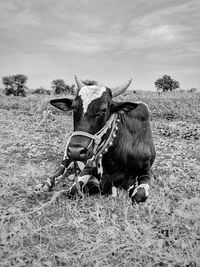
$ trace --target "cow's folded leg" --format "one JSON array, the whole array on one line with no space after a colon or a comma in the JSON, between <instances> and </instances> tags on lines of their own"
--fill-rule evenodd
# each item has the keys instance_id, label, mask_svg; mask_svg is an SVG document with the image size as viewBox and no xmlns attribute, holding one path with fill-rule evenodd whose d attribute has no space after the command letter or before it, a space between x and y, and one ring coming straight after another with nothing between
<instances>
[{"instance_id":1,"label":"cow's folded leg","mask_svg":"<svg viewBox=\"0 0 200 267\"><path fill-rule=\"evenodd\" d=\"M139 176L137 180L138 180L138 186L133 186L130 188L129 189L129 196L131 197L132 201L137 203L145 201L149 195L150 181L150 175L143 175Z\"/></svg>"},{"instance_id":2,"label":"cow's folded leg","mask_svg":"<svg viewBox=\"0 0 200 267\"><path fill-rule=\"evenodd\" d=\"M56 178L60 176L64 173L65 169L65 168L62 164L55 172L52 176L46 179L46 181L39 184L35 186L34 191L37 193L39 193L51 191L51 189L55 186L55 182Z\"/></svg>"}]
</instances>

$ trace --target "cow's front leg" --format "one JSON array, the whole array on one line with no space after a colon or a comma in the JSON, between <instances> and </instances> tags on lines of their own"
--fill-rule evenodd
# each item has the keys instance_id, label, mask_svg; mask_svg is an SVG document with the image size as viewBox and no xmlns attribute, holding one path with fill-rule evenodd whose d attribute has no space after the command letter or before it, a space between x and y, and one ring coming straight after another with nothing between
<instances>
[{"instance_id":1,"label":"cow's front leg","mask_svg":"<svg viewBox=\"0 0 200 267\"><path fill-rule=\"evenodd\" d=\"M138 185L133 185L128 189L130 198L131 196L132 201L137 203L145 201L149 195L150 181L150 175L148 174L144 174L146 175L142 175L137 178Z\"/></svg>"},{"instance_id":2,"label":"cow's front leg","mask_svg":"<svg viewBox=\"0 0 200 267\"><path fill-rule=\"evenodd\" d=\"M64 175L67 168L71 162L70 160L66 159L64 160L63 160L61 164L57 170L55 171L53 175L46 179L47 180L35 186L34 191L37 193L47 192L52 190L55 185L56 181L56 177L57 179L60 175L61 177L62 180L62 176L61 175Z\"/></svg>"},{"instance_id":3,"label":"cow's front leg","mask_svg":"<svg viewBox=\"0 0 200 267\"><path fill-rule=\"evenodd\" d=\"M102 188L101 193L103 195L110 195L115 198L116 197L118 196L118 189L113 183L114 179L116 178L117 174L111 175L105 173L107 172L104 172L102 176L101 183L101 190Z\"/></svg>"},{"instance_id":4,"label":"cow's front leg","mask_svg":"<svg viewBox=\"0 0 200 267\"><path fill-rule=\"evenodd\" d=\"M46 181L43 182L37 185L36 185L34 189L36 193L48 192L49 191L55 186L55 182L56 178L60 176L64 173L65 169L65 167L61 166L60 166L51 177L47 178Z\"/></svg>"},{"instance_id":5,"label":"cow's front leg","mask_svg":"<svg viewBox=\"0 0 200 267\"><path fill-rule=\"evenodd\" d=\"M111 195L112 193L113 177L112 179L111 175L105 173L105 170L104 172L101 179L101 195Z\"/></svg>"}]
</instances>

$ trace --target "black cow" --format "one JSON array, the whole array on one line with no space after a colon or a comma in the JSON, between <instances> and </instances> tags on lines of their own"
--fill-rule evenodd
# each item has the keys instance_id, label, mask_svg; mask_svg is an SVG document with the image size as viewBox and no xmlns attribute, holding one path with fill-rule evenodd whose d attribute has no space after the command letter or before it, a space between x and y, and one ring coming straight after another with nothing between
<instances>
[{"instance_id":1,"label":"black cow","mask_svg":"<svg viewBox=\"0 0 200 267\"><path fill-rule=\"evenodd\" d=\"M65 167L72 161L82 161L86 163L86 166L80 174L79 181L82 189L88 184L90 189L92 184L97 187L99 179L100 185L100 190L102 194L108 194L112 193L112 188L123 188L129 191L129 195L133 201L139 202L145 201L149 194L148 190L150 185L151 167L155 158L155 151L150 124L150 115L147 105L143 103L121 102L117 102L112 99L116 96L119 95L127 89L131 82L130 79L125 85L116 88L112 90L107 87L96 85L87 86L75 77L76 82L78 89L75 99L66 98L60 99L56 99L49 101L52 105L64 111L68 111L73 110L74 118L74 131L69 140L67 145L65 163L57 175L63 173ZM69 195L75 195L76 189L74 184L69 191Z\"/></svg>"}]
</instances>

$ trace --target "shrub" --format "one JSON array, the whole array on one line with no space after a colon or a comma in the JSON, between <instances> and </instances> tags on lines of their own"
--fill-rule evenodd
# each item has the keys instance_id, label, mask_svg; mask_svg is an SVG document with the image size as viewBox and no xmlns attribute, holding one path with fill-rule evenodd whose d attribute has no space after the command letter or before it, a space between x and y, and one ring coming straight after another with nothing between
<instances>
[{"instance_id":1,"label":"shrub","mask_svg":"<svg viewBox=\"0 0 200 267\"><path fill-rule=\"evenodd\" d=\"M73 83L71 86L65 83L66 82L62 79L55 79L57 80L53 80L52 83L51 87L55 94L75 94L75 86Z\"/></svg>"},{"instance_id":2,"label":"shrub","mask_svg":"<svg viewBox=\"0 0 200 267\"><path fill-rule=\"evenodd\" d=\"M42 87L38 88L33 91L33 94L43 94L50 95L51 93L51 91L46 89Z\"/></svg>"},{"instance_id":3,"label":"shrub","mask_svg":"<svg viewBox=\"0 0 200 267\"><path fill-rule=\"evenodd\" d=\"M2 79L2 83L4 84L5 88L4 93L7 95L13 94L15 96L21 96L25 97L26 95L25 89L27 89L27 87L25 85L28 78L25 75L21 74L15 74L17 75L5 76Z\"/></svg>"},{"instance_id":4,"label":"shrub","mask_svg":"<svg viewBox=\"0 0 200 267\"><path fill-rule=\"evenodd\" d=\"M158 78L155 82L154 84L158 91L158 93L162 92L171 91L179 88L180 87L180 83L178 81L174 80L168 75L163 75L162 78Z\"/></svg>"}]
</instances>

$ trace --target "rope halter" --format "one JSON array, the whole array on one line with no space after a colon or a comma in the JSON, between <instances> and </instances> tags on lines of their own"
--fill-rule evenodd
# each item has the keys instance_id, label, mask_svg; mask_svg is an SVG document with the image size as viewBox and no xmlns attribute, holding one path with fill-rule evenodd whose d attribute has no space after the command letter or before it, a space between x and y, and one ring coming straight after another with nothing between
<instances>
[{"instance_id":1,"label":"rope halter","mask_svg":"<svg viewBox=\"0 0 200 267\"><path fill-rule=\"evenodd\" d=\"M118 129L118 122L120 121L118 118L118 113L113 113L102 129L95 134L93 135L86 132L80 131L76 131L71 134L67 142L64 154L64 159L68 158L67 154L67 150L72 137L75 136L82 136L90 138L91 140L88 146L87 147L88 150L93 143L94 145L93 152L93 156L89 161L93 162L97 162L96 163L98 169L98 173L102 173L102 156L108 151L109 147L113 145L113 141L116 136L116 133ZM106 134L109 129L111 129L108 138L102 141L102 137Z\"/></svg>"}]
</instances>

